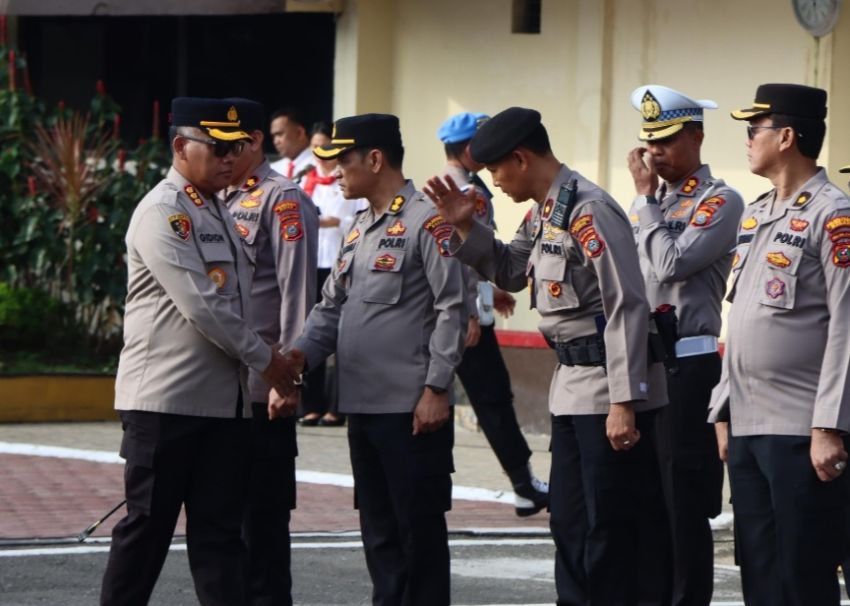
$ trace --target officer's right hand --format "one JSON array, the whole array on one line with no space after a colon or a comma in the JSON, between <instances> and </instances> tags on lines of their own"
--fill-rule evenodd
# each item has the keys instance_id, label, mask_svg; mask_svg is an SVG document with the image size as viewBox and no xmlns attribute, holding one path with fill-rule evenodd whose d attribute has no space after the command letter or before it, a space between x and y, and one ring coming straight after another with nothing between
<instances>
[{"instance_id":1,"label":"officer's right hand","mask_svg":"<svg viewBox=\"0 0 850 606\"><path fill-rule=\"evenodd\" d=\"M262 377L280 394L285 396L293 393L300 382L301 375L304 365L304 354L295 350L284 355L272 348L272 356L269 364L262 374ZM293 355L296 351L297 355Z\"/></svg>"},{"instance_id":2,"label":"officer's right hand","mask_svg":"<svg viewBox=\"0 0 850 606\"><path fill-rule=\"evenodd\" d=\"M659 180L652 154L648 153L646 148L638 147L629 152L627 158L628 166L633 178L637 195L654 195L659 185Z\"/></svg>"},{"instance_id":3,"label":"officer's right hand","mask_svg":"<svg viewBox=\"0 0 850 606\"><path fill-rule=\"evenodd\" d=\"M813 429L810 450L810 456L813 467L820 481L828 482L836 479L841 476L847 466L848 454L844 447L843 437L838 433L833 431L823 431L819 429Z\"/></svg>"},{"instance_id":4,"label":"officer's right hand","mask_svg":"<svg viewBox=\"0 0 850 606\"><path fill-rule=\"evenodd\" d=\"M515 298L509 293L499 288L495 287L493 288L494 298L493 307L502 317L507 318L513 315L516 304Z\"/></svg>"},{"instance_id":5,"label":"officer's right hand","mask_svg":"<svg viewBox=\"0 0 850 606\"><path fill-rule=\"evenodd\" d=\"M613 449L617 451L627 451L634 447L640 439L640 433L635 424L635 414L632 402L625 402L623 403L612 403L606 421L606 434Z\"/></svg>"},{"instance_id":6,"label":"officer's right hand","mask_svg":"<svg viewBox=\"0 0 850 606\"><path fill-rule=\"evenodd\" d=\"M719 421L715 423L715 430L718 447L719 458L724 462L728 462L728 440L729 442L728 429L729 423L727 422Z\"/></svg>"},{"instance_id":7,"label":"officer's right hand","mask_svg":"<svg viewBox=\"0 0 850 606\"><path fill-rule=\"evenodd\" d=\"M427 181L427 186L423 188L424 193L430 198L437 208L440 214L448 223L452 224L460 237L464 240L474 224L474 214L477 195L475 189L471 188L465 193L459 189L452 178L447 175L444 182L439 176L433 177Z\"/></svg>"}]
</instances>

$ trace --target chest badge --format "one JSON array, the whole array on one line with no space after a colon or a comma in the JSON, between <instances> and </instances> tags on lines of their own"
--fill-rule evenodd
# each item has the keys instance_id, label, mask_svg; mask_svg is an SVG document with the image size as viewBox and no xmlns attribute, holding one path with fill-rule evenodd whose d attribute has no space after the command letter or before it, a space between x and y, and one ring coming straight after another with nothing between
<instances>
[{"instance_id":1,"label":"chest badge","mask_svg":"<svg viewBox=\"0 0 850 606\"><path fill-rule=\"evenodd\" d=\"M400 219L396 219L386 230L386 234L390 236L399 236L403 235L406 231L406 227Z\"/></svg>"},{"instance_id":2,"label":"chest badge","mask_svg":"<svg viewBox=\"0 0 850 606\"><path fill-rule=\"evenodd\" d=\"M215 284L217 288L221 288L225 285L227 278L226 272L220 268L213 268L208 272L208 276Z\"/></svg>"},{"instance_id":3,"label":"chest badge","mask_svg":"<svg viewBox=\"0 0 850 606\"><path fill-rule=\"evenodd\" d=\"M374 264L374 269L381 271L391 271L395 268L396 262L396 257L388 253L384 253L376 258Z\"/></svg>"},{"instance_id":4,"label":"chest badge","mask_svg":"<svg viewBox=\"0 0 850 606\"><path fill-rule=\"evenodd\" d=\"M809 221L795 218L796 219L791 219L790 224L790 229L798 232L803 231L809 226Z\"/></svg>"},{"instance_id":5,"label":"chest badge","mask_svg":"<svg viewBox=\"0 0 850 606\"><path fill-rule=\"evenodd\" d=\"M247 238L249 234L249 229L245 226L239 223L235 224L236 229L239 234L241 238Z\"/></svg>"},{"instance_id":6,"label":"chest badge","mask_svg":"<svg viewBox=\"0 0 850 606\"><path fill-rule=\"evenodd\" d=\"M348 235L345 240L346 244L350 244L354 242L359 238L360 234L360 233L359 229L355 228L355 229L351 231Z\"/></svg>"},{"instance_id":7,"label":"chest badge","mask_svg":"<svg viewBox=\"0 0 850 606\"><path fill-rule=\"evenodd\" d=\"M249 209L258 207L260 205L260 201L252 197L253 198L248 198L241 201L240 204L241 207Z\"/></svg>"},{"instance_id":8,"label":"chest badge","mask_svg":"<svg viewBox=\"0 0 850 606\"><path fill-rule=\"evenodd\" d=\"M767 255L767 261L772 265L782 268L786 268L790 266L792 262L788 257L781 252L768 252Z\"/></svg>"},{"instance_id":9,"label":"chest badge","mask_svg":"<svg viewBox=\"0 0 850 606\"><path fill-rule=\"evenodd\" d=\"M550 216L552 212L554 205L554 201L550 198L545 201L542 211L542 216L544 220L547 220Z\"/></svg>"},{"instance_id":10,"label":"chest badge","mask_svg":"<svg viewBox=\"0 0 850 606\"><path fill-rule=\"evenodd\" d=\"M766 287L766 293L770 298L775 300L782 296L785 292L786 283L779 278L775 277L768 281Z\"/></svg>"},{"instance_id":11,"label":"chest badge","mask_svg":"<svg viewBox=\"0 0 850 606\"><path fill-rule=\"evenodd\" d=\"M742 229L749 231L755 228L758 224L758 220L754 217L750 217L743 221L741 225Z\"/></svg>"},{"instance_id":12,"label":"chest badge","mask_svg":"<svg viewBox=\"0 0 850 606\"><path fill-rule=\"evenodd\" d=\"M548 288L549 294L554 298L558 298L562 292L562 288L560 283L556 282L550 282Z\"/></svg>"}]
</instances>

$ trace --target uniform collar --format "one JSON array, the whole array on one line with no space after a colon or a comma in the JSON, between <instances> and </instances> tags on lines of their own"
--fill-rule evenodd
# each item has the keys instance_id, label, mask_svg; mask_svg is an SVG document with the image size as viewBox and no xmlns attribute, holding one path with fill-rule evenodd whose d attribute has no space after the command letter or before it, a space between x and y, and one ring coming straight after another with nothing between
<instances>
[{"instance_id":1,"label":"uniform collar","mask_svg":"<svg viewBox=\"0 0 850 606\"><path fill-rule=\"evenodd\" d=\"M560 191L561 185L569 182L575 175L574 171L573 171L564 164L561 164L561 167L556 177L552 183L547 193L547 196L542 205L539 205L542 209L549 200L556 201Z\"/></svg>"},{"instance_id":2,"label":"uniform collar","mask_svg":"<svg viewBox=\"0 0 850 606\"><path fill-rule=\"evenodd\" d=\"M387 209L385 214L392 215L398 215L408 203L415 193L416 191L412 180L406 180L405 185L396 193Z\"/></svg>"},{"instance_id":3,"label":"uniform collar","mask_svg":"<svg viewBox=\"0 0 850 606\"><path fill-rule=\"evenodd\" d=\"M250 191L256 188L268 175L271 171L270 164L264 160L243 182L238 189L241 191Z\"/></svg>"},{"instance_id":4,"label":"uniform collar","mask_svg":"<svg viewBox=\"0 0 850 606\"><path fill-rule=\"evenodd\" d=\"M166 179L172 183L188 197L196 207L203 208L211 202L211 198L204 197L191 182L184 177L173 165L167 173Z\"/></svg>"},{"instance_id":5,"label":"uniform collar","mask_svg":"<svg viewBox=\"0 0 850 606\"><path fill-rule=\"evenodd\" d=\"M829 181L825 169L819 166L817 172L806 182L789 198L783 204L783 209L797 211L806 207L811 201ZM776 192L774 188L774 197Z\"/></svg>"},{"instance_id":6,"label":"uniform collar","mask_svg":"<svg viewBox=\"0 0 850 606\"><path fill-rule=\"evenodd\" d=\"M696 197L710 185L711 179L711 173L709 165L703 163L697 170L687 177L676 183L667 183L667 196L674 192L677 196Z\"/></svg>"}]
</instances>

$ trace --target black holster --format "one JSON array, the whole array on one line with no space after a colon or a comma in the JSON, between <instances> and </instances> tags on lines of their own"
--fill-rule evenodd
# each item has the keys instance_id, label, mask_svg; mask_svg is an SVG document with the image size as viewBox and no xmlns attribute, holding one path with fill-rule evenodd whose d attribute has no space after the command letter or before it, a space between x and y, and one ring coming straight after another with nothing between
<instances>
[{"instance_id":1,"label":"black holster","mask_svg":"<svg viewBox=\"0 0 850 606\"><path fill-rule=\"evenodd\" d=\"M601 335L596 334L590 336L580 337L561 343L546 339L550 347L555 350L559 363L568 366L606 366L606 355L604 339Z\"/></svg>"},{"instance_id":2,"label":"black holster","mask_svg":"<svg viewBox=\"0 0 850 606\"><path fill-rule=\"evenodd\" d=\"M649 336L649 358L651 363L662 362L669 374L678 374L678 359L676 353L676 343L678 339L678 321L675 312L676 306L664 304L651 313L651 321Z\"/></svg>"}]
</instances>

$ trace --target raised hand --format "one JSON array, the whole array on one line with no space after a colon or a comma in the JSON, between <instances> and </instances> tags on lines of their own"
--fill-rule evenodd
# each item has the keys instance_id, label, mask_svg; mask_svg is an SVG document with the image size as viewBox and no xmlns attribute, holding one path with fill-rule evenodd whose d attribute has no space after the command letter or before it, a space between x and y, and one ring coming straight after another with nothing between
<instances>
[{"instance_id":1,"label":"raised hand","mask_svg":"<svg viewBox=\"0 0 850 606\"><path fill-rule=\"evenodd\" d=\"M646 148L638 147L629 152L627 159L629 169L632 175L637 195L654 195L658 188L659 184L659 179L652 154L648 153Z\"/></svg>"}]
</instances>

